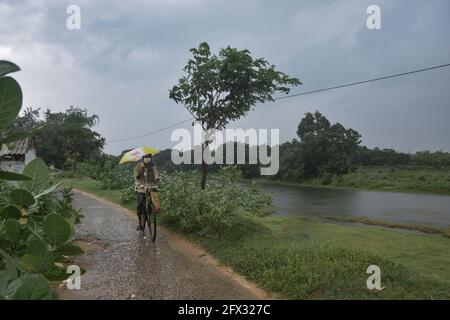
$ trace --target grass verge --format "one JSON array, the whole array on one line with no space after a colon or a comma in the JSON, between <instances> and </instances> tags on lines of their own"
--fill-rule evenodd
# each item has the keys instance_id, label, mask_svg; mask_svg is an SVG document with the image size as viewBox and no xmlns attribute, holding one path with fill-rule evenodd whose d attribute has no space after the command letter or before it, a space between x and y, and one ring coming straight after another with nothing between
<instances>
[{"instance_id":1,"label":"grass verge","mask_svg":"<svg viewBox=\"0 0 450 320\"><path fill-rule=\"evenodd\" d=\"M221 262L231 267L268 291L277 292L289 299L450 299L450 239L423 234L406 233L378 228L351 227L298 218L281 218L268 216L229 227L220 234L202 238L187 237L198 243ZM130 209L134 208L134 203L122 204L119 197L120 192L113 190L100 190L96 188L96 182L86 178L69 180L72 186L98 195ZM371 291L366 288L366 281L369 276L366 272L368 265L378 265L381 269L381 282L384 289L380 291Z\"/></svg>"},{"instance_id":2,"label":"grass verge","mask_svg":"<svg viewBox=\"0 0 450 320\"><path fill-rule=\"evenodd\" d=\"M332 176L320 177L299 183L279 180L264 180L279 184L293 185L323 187L346 188L398 192L405 192L450 195L450 168L442 167L424 167L402 166L381 166L377 167L359 167L356 171L340 176Z\"/></svg>"},{"instance_id":3,"label":"grass verge","mask_svg":"<svg viewBox=\"0 0 450 320\"><path fill-rule=\"evenodd\" d=\"M412 224L408 224L391 222L371 219L366 217L348 217L326 216L322 216L322 218L338 222L346 222L359 223L368 225L379 226L385 228L402 229L407 230L418 231L423 233L441 235L447 238L450 238L450 228L439 228L435 227Z\"/></svg>"}]
</instances>

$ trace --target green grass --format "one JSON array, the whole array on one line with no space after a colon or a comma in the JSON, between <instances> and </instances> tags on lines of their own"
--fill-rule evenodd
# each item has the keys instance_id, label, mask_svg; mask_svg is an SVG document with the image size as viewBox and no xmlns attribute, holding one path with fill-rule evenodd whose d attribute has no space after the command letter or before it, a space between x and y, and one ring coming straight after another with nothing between
<instances>
[{"instance_id":1,"label":"green grass","mask_svg":"<svg viewBox=\"0 0 450 320\"><path fill-rule=\"evenodd\" d=\"M422 232L423 233L441 235L445 237L450 238L450 228L439 228L435 227L412 224L398 223L379 220L370 219L366 217L349 217L327 216L322 216L322 218L334 221L341 222L345 222L360 223L362 224L378 226L386 228L398 229L402 229Z\"/></svg>"},{"instance_id":2,"label":"green grass","mask_svg":"<svg viewBox=\"0 0 450 320\"><path fill-rule=\"evenodd\" d=\"M284 218L267 217L258 219L258 223L251 226L245 225L233 228L220 237L203 240L202 245L221 261L238 271L268 290L281 293L286 297L297 299L450 299L450 240L442 237L438 237L371 228L349 227L296 218ZM380 266L382 273L382 284L386 289L379 292L367 291L365 284L368 276L365 272L367 267L373 264Z\"/></svg>"},{"instance_id":3,"label":"green grass","mask_svg":"<svg viewBox=\"0 0 450 320\"><path fill-rule=\"evenodd\" d=\"M332 177L331 182L321 177L300 183L292 183L281 181L276 181L276 183L282 183L309 186L322 186L342 188L349 188L373 190L405 192L440 194L450 195L450 168L401 166L397 167L381 166L379 167L360 167L355 171L342 176L336 176Z\"/></svg>"},{"instance_id":4,"label":"green grass","mask_svg":"<svg viewBox=\"0 0 450 320\"><path fill-rule=\"evenodd\" d=\"M224 230L222 234L204 238L190 239L200 244L217 259L258 284L265 289L291 299L450 299L450 239L439 236L396 231L377 227L352 227L299 218L281 218L269 216L255 219L252 223L242 223ZM118 191L97 190L93 180L82 178L68 181L74 187L91 192L132 209L134 204L121 204ZM373 263L381 268L381 282L384 289L379 292L369 291L366 287L366 268Z\"/></svg>"}]
</instances>

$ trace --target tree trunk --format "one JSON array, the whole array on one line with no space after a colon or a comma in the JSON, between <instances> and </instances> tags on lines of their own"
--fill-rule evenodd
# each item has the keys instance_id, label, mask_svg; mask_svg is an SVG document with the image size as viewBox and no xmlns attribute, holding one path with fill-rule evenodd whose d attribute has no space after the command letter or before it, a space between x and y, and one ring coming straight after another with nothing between
<instances>
[{"instance_id":1,"label":"tree trunk","mask_svg":"<svg viewBox=\"0 0 450 320\"><path fill-rule=\"evenodd\" d=\"M201 189L205 189L206 188L206 184L208 172L208 166L206 162L202 159L202 174L201 185Z\"/></svg>"}]
</instances>

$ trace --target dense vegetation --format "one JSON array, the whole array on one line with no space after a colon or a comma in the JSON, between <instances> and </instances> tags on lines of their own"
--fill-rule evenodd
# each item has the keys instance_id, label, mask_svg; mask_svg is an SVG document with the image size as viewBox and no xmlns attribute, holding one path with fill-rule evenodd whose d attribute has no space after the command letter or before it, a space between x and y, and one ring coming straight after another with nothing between
<instances>
[{"instance_id":1,"label":"dense vegetation","mask_svg":"<svg viewBox=\"0 0 450 320\"><path fill-rule=\"evenodd\" d=\"M309 185L320 186L326 185L332 187L337 187L376 190L409 192L443 194L450 194L450 167L418 166L397 165L392 166L360 167L356 170L344 175L323 176L308 180L305 184Z\"/></svg>"},{"instance_id":2,"label":"dense vegetation","mask_svg":"<svg viewBox=\"0 0 450 320\"><path fill-rule=\"evenodd\" d=\"M15 131L20 130L25 130L43 126L35 135L37 155L43 159L48 164L60 169L72 169L77 163L93 159L101 155L105 140L101 135L91 129L98 123L99 119L97 115L88 115L87 110L72 106L64 112L53 112L50 110L46 110L41 118L40 109L26 109L23 115L17 118L14 124Z\"/></svg>"},{"instance_id":3,"label":"dense vegetation","mask_svg":"<svg viewBox=\"0 0 450 320\"><path fill-rule=\"evenodd\" d=\"M432 152L428 151L418 152L414 154L403 153L390 149L369 148L360 145L360 134L352 129L345 128L338 123L332 124L319 112L306 114L299 124L298 129L298 138L280 145L280 170L276 176L264 177L269 179L304 184L393 191L421 192L445 194L450 194L450 153L440 151ZM171 160L171 149L165 149L156 157L159 168L167 172L199 170L199 166L194 164L183 164L175 165ZM260 164L237 164L235 151L235 165L245 178L253 179L260 177ZM224 163L227 148L233 148L236 152L239 142L222 144ZM213 164L209 166L210 172L218 172L223 165ZM194 150L188 150L189 156L192 163L194 158ZM245 147L247 160L250 147L247 143Z\"/></svg>"},{"instance_id":4,"label":"dense vegetation","mask_svg":"<svg viewBox=\"0 0 450 320\"><path fill-rule=\"evenodd\" d=\"M254 182L251 186L238 183L239 173L234 167L224 167L219 170L219 173L210 179L207 190L201 189L197 182L199 176L198 172L184 173L175 173L162 179L160 188L161 202L165 213L162 217L164 223L184 233L199 236L222 235L228 228L245 221L250 221L255 217L262 214L262 209L271 203L271 199L269 195L261 192Z\"/></svg>"},{"instance_id":5,"label":"dense vegetation","mask_svg":"<svg viewBox=\"0 0 450 320\"><path fill-rule=\"evenodd\" d=\"M68 256L81 253L81 249L71 243L74 236L74 224L80 221L80 213L72 207L72 199L70 190L58 190L61 184L60 179L54 172L50 172L45 164L41 159L37 158L28 163L22 174L4 171L0 171L0 299L52 299L56 298L50 282L64 280L70 276L67 272L67 266L71 261ZM4 75L20 70L17 66L5 61L0 61L0 132L1 154L7 153L9 145L19 139L31 136L36 131L16 130L11 130L12 123L16 118L22 106L22 92L18 83L13 78Z\"/></svg>"},{"instance_id":6,"label":"dense vegetation","mask_svg":"<svg viewBox=\"0 0 450 320\"><path fill-rule=\"evenodd\" d=\"M450 283L448 277L450 263L449 238L371 228L342 226L307 219L251 216L251 218L239 215L231 219L232 223L222 224L218 233L215 228L204 227L196 207L190 208L194 213L185 224L179 217L189 214L188 210L183 212L184 198L174 207L166 203L157 222L163 222L165 226L183 234L201 245L222 263L229 266L269 291L294 299L450 299ZM124 202L120 197L120 190L111 190L99 189L97 181L84 177L70 179L73 186L86 191L94 193L134 211L135 202ZM380 266L382 273L382 286L386 289L379 291L369 291L366 287L367 274L365 269L372 264ZM179 176L167 184L178 190L186 190L190 187L199 188L196 177L188 178L188 184L178 180ZM194 198L194 194L187 194L186 198ZM240 190L234 181L235 190ZM180 211L171 214L172 209ZM197 228L193 229L194 224L198 224Z\"/></svg>"},{"instance_id":7,"label":"dense vegetation","mask_svg":"<svg viewBox=\"0 0 450 320\"><path fill-rule=\"evenodd\" d=\"M295 182L319 181L324 185L332 184L343 186L359 186L363 188L369 184L356 180L350 181L357 178L354 173L359 168L389 166L405 167L432 166L438 169L444 169L450 167L450 153L425 151L414 154L401 153L391 149L368 148L360 145L360 134L352 129L347 129L338 123L331 125L327 119L318 112L313 113L307 113L300 123L297 132L298 138L280 145L280 169L277 175L271 178ZM394 176L385 175L376 177L377 170L373 169L371 179L372 186L377 183L385 186L394 180ZM397 170L393 168L389 171L393 174ZM415 192L415 187L410 189ZM447 182L446 188L450 187ZM390 173L384 171L381 173Z\"/></svg>"}]
</instances>

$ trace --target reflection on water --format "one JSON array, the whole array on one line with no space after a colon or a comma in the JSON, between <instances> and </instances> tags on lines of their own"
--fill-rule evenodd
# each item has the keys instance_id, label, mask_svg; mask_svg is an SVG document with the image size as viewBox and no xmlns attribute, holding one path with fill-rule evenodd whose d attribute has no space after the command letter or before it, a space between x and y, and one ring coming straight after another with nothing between
<instances>
[{"instance_id":1,"label":"reflection on water","mask_svg":"<svg viewBox=\"0 0 450 320\"><path fill-rule=\"evenodd\" d=\"M370 218L395 222L422 224L445 227L450 225L450 196L440 195L431 195L407 193L369 191L345 189L319 188L281 185L259 182L262 189L273 194L273 206L274 214L281 215L290 215L294 214L320 216L326 215L347 216L362 216Z\"/></svg>"}]
</instances>

